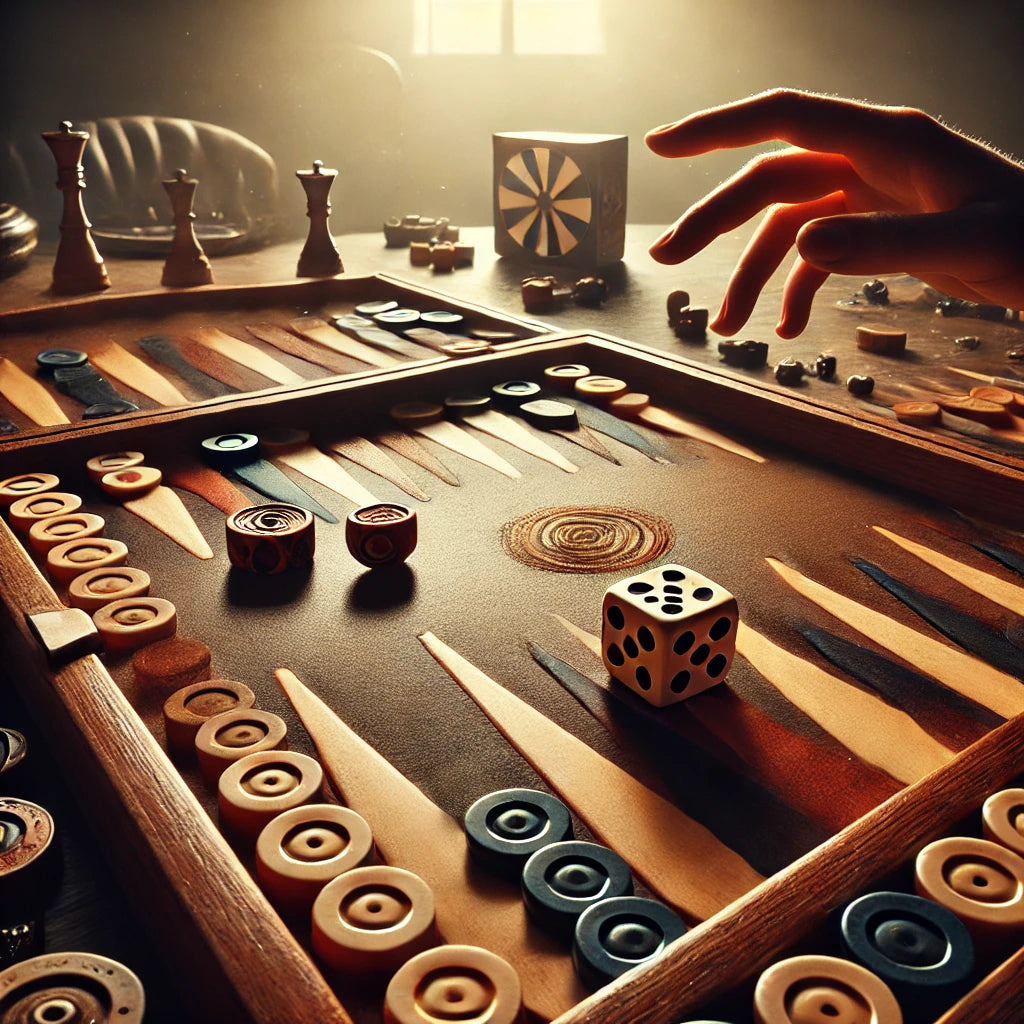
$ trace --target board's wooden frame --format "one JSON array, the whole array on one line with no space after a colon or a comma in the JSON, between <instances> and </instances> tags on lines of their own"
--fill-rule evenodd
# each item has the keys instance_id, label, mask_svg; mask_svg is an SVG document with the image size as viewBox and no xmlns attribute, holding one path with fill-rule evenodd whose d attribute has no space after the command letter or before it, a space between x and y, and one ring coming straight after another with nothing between
<instances>
[{"instance_id":1,"label":"board's wooden frame","mask_svg":"<svg viewBox=\"0 0 1024 1024\"><path fill-rule=\"evenodd\" d=\"M79 799L89 808L114 866L147 915L162 918L157 936L171 961L189 972L198 1001L192 1008L195 1021L249 1020L267 1024L298 1018L340 1024L351 1020L315 966L288 931L98 659L92 654L53 670L25 624L25 615L61 608L58 598L6 525L0 523L0 633L11 656L10 675L39 722ZM337 425L339 402L362 424L410 393L421 395L503 377L533 375L554 362L580 362L629 380L633 388L657 393L660 402L797 451L1017 526L1024 525L1024 471L1013 464L910 429L890 430L854 414L840 414L607 336L551 335L468 360L433 362L207 402L171 411L137 413L110 421L27 435L1 447L5 474L39 468L55 445L60 463L80 464L99 447L151 449L162 442L192 445L210 434L274 424ZM820 924L831 910L908 859L914 851L981 804L985 797L1024 771L1024 715L985 736L945 766L899 794L675 943L659 961L633 972L564 1013L557 1024L665 1024L697 1011L711 999L750 978ZM1019 953L942 1017L942 1024L1016 1021L1024 986Z\"/></svg>"}]
</instances>

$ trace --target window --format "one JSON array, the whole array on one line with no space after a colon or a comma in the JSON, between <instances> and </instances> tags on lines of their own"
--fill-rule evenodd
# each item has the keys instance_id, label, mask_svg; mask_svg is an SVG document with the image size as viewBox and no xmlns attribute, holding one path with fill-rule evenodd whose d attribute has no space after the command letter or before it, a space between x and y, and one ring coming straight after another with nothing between
<instances>
[{"instance_id":1,"label":"window","mask_svg":"<svg viewBox=\"0 0 1024 1024\"><path fill-rule=\"evenodd\" d=\"M598 0L414 0L414 23L413 52L419 54L512 54L531 55L600 54L605 49Z\"/></svg>"}]
</instances>

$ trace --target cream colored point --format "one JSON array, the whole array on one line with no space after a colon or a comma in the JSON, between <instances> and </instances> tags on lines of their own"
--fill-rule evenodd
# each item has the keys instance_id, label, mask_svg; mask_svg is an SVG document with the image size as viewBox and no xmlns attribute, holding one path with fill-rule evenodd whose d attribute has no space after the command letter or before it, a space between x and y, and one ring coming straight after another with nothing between
<instances>
[{"instance_id":1,"label":"cream colored point","mask_svg":"<svg viewBox=\"0 0 1024 1024\"><path fill-rule=\"evenodd\" d=\"M472 1020L482 1016L492 1006L495 996L494 988L481 975L460 972L453 968L442 972L433 972L420 990L417 1005L427 1020L452 1021Z\"/></svg>"},{"instance_id":2,"label":"cream colored point","mask_svg":"<svg viewBox=\"0 0 1024 1024\"><path fill-rule=\"evenodd\" d=\"M1012 902L1020 898L1020 882L1003 870L996 863L981 861L972 861L964 863L960 863L949 869L946 880L951 890L964 897L979 903L996 905Z\"/></svg>"},{"instance_id":3,"label":"cream colored point","mask_svg":"<svg viewBox=\"0 0 1024 1024\"><path fill-rule=\"evenodd\" d=\"M263 740L267 734L266 729L256 722L236 722L217 732L215 737L217 744L225 748L238 749L250 746Z\"/></svg>"},{"instance_id":4,"label":"cream colored point","mask_svg":"<svg viewBox=\"0 0 1024 1024\"><path fill-rule=\"evenodd\" d=\"M271 798L283 796L296 790L301 783L301 778L297 777L294 772L284 765L267 765L254 772L248 774L242 779L241 788L246 792L256 797Z\"/></svg>"},{"instance_id":5,"label":"cream colored point","mask_svg":"<svg viewBox=\"0 0 1024 1024\"><path fill-rule=\"evenodd\" d=\"M355 890L346 897L339 909L339 915L349 926L367 931L384 931L401 927L408 919L412 910L412 904L408 897L398 889L384 886L383 887L361 888Z\"/></svg>"},{"instance_id":6,"label":"cream colored point","mask_svg":"<svg viewBox=\"0 0 1024 1024\"><path fill-rule=\"evenodd\" d=\"M314 863L331 860L342 855L351 846L351 837L341 830L330 827L326 824L322 823L302 828L288 835L281 844L282 851L294 860L306 863Z\"/></svg>"}]
</instances>

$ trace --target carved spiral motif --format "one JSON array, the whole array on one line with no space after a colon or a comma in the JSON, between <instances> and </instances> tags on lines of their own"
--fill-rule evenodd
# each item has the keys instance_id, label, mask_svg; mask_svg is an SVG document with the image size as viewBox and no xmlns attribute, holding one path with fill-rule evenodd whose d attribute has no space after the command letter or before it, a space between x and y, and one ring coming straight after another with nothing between
<instances>
[{"instance_id":1,"label":"carved spiral motif","mask_svg":"<svg viewBox=\"0 0 1024 1024\"><path fill-rule=\"evenodd\" d=\"M301 529L308 520L308 513L296 506L284 504L266 504L247 508L240 511L232 517L232 524L237 530L257 534L279 534Z\"/></svg>"},{"instance_id":2,"label":"carved spiral motif","mask_svg":"<svg viewBox=\"0 0 1024 1024\"><path fill-rule=\"evenodd\" d=\"M502 529L502 544L509 555L530 566L565 573L594 573L625 569L651 561L671 549L675 541L674 529L668 521L655 514L627 508L566 506L540 509L505 524Z\"/></svg>"}]
</instances>

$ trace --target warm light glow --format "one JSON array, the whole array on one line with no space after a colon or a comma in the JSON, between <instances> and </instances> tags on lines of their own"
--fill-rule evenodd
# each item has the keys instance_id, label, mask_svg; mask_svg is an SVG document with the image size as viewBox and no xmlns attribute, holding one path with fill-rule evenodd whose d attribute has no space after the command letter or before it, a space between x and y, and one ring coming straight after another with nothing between
<instances>
[{"instance_id":1,"label":"warm light glow","mask_svg":"<svg viewBox=\"0 0 1024 1024\"><path fill-rule=\"evenodd\" d=\"M598 54L604 52L604 41L597 0L414 0L413 52L420 55L489 54Z\"/></svg>"}]
</instances>

